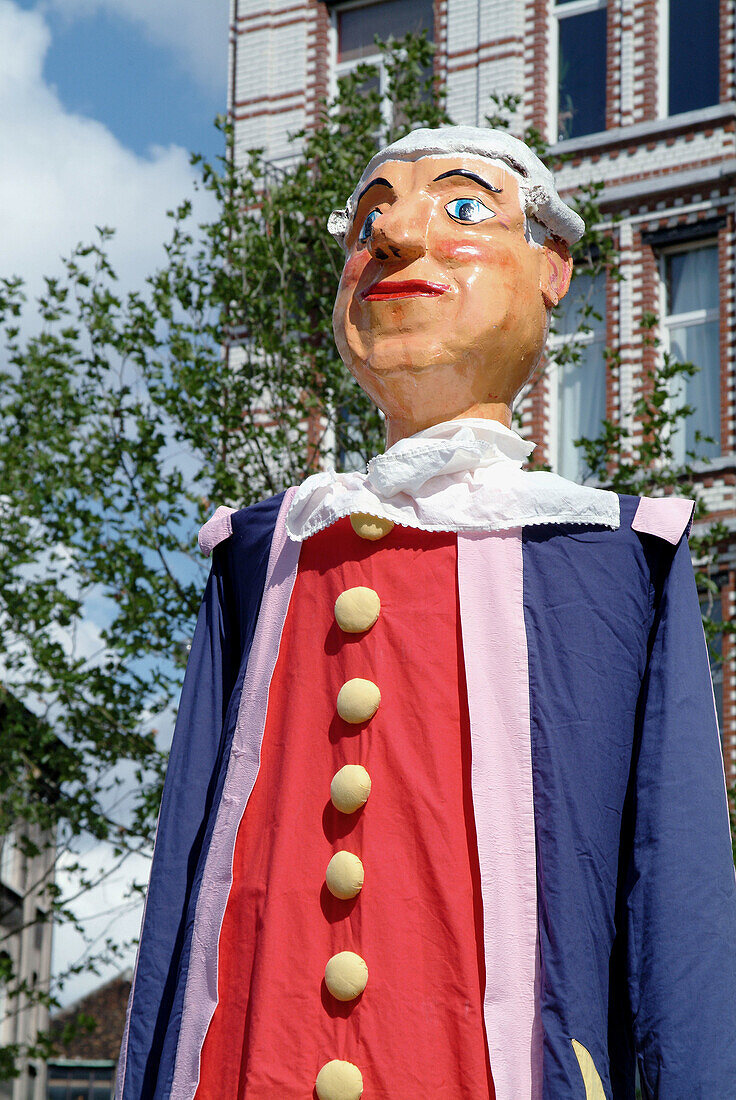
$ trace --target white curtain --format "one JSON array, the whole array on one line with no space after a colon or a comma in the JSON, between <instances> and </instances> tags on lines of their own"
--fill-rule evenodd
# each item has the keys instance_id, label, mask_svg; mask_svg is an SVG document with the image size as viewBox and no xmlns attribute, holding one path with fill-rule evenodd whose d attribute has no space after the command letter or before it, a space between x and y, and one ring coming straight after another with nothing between
<instances>
[{"instance_id":1,"label":"white curtain","mask_svg":"<svg viewBox=\"0 0 736 1100\"><path fill-rule=\"evenodd\" d=\"M687 378L680 376L673 390L673 406L678 407L685 403L695 410L684 422L680 421L673 435L673 448L675 460L683 463L690 451L703 460L720 454L720 382L719 327L717 320L702 323L685 326L673 326L670 330L670 352L679 362L691 362L699 368L696 374ZM695 441L697 432L712 438L713 442Z\"/></svg>"},{"instance_id":2,"label":"white curtain","mask_svg":"<svg viewBox=\"0 0 736 1100\"><path fill-rule=\"evenodd\" d=\"M719 300L718 261L717 246L707 246L667 256L668 292L668 314L675 315L700 310L718 309Z\"/></svg>"},{"instance_id":3,"label":"white curtain","mask_svg":"<svg viewBox=\"0 0 736 1100\"><path fill-rule=\"evenodd\" d=\"M672 439L675 461L684 462L690 453L703 460L720 454L720 366L718 322L709 311L717 311L719 303L718 248L714 245L673 254L667 257L668 313L674 318L669 324L670 354L680 362L691 362L700 369L690 378L680 377L672 388L673 408L686 404L694 408L693 414L675 428ZM686 324L678 323L676 317L701 311L703 316ZM714 442L696 441L696 433L710 436Z\"/></svg>"},{"instance_id":4,"label":"white curtain","mask_svg":"<svg viewBox=\"0 0 736 1100\"><path fill-rule=\"evenodd\" d=\"M586 273L575 277L568 294L557 309L556 330L562 336L575 336L583 320L590 335L579 338L576 344L580 357L578 362L561 365L557 368L557 471L561 476L577 481L583 480L588 473L581 450L574 446L574 440L584 437L593 439L599 434L601 422L605 417L606 372L603 351L605 340L605 276L601 274L594 278ZM584 317L584 307L590 307L597 316L592 313Z\"/></svg>"},{"instance_id":5,"label":"white curtain","mask_svg":"<svg viewBox=\"0 0 736 1100\"><path fill-rule=\"evenodd\" d=\"M585 466L583 452L574 446L574 440L584 437L592 439L598 436L606 411L606 366L603 354L603 342L597 341L579 347L580 362L567 364L558 368L557 472L564 477L577 481L583 480L588 472Z\"/></svg>"}]
</instances>

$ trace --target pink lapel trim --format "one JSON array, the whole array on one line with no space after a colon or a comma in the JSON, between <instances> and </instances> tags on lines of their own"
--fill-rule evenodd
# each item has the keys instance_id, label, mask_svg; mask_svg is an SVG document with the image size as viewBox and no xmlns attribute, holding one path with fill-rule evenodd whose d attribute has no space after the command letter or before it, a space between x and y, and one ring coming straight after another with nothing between
<instances>
[{"instance_id":1,"label":"pink lapel trim","mask_svg":"<svg viewBox=\"0 0 736 1100\"><path fill-rule=\"evenodd\" d=\"M521 527L507 532L458 534L458 566L460 607L472 745L472 788L482 890L486 972L484 1018L497 1100L540 1100L542 1079L542 1028L539 1007L539 966L535 834L533 802L528 659L524 613Z\"/></svg>"}]
</instances>

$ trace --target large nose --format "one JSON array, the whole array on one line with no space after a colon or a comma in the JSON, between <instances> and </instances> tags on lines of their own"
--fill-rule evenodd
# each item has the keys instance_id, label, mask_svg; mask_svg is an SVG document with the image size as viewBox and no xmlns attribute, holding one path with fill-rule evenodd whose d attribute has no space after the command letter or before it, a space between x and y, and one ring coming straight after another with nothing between
<instances>
[{"instance_id":1,"label":"large nose","mask_svg":"<svg viewBox=\"0 0 736 1100\"><path fill-rule=\"evenodd\" d=\"M407 263L419 258L425 254L429 212L415 199L397 201L377 218L372 227L368 245L371 256L382 262L402 262Z\"/></svg>"}]
</instances>

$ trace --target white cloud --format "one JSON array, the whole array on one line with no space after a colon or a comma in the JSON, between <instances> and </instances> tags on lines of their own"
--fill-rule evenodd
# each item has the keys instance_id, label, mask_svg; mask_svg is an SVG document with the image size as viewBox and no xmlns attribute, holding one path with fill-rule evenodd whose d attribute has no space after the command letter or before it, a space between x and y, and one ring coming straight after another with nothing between
<instances>
[{"instance_id":1,"label":"white cloud","mask_svg":"<svg viewBox=\"0 0 736 1100\"><path fill-rule=\"evenodd\" d=\"M141 158L122 145L103 124L66 111L53 90L42 79L43 60L51 40L49 28L40 12L20 9L12 0L0 0L0 271L1 275L18 274L27 279L32 290L38 291L42 274L59 274L59 259L81 241L91 241L97 224L117 229L112 259L124 286L139 286L143 277L163 261L162 245L171 231L165 212L191 194L193 174L186 151L179 147L154 148L149 158ZM203 196L197 209L203 218L211 208Z\"/></svg>"},{"instance_id":2,"label":"white cloud","mask_svg":"<svg viewBox=\"0 0 736 1100\"><path fill-rule=\"evenodd\" d=\"M108 845L99 844L84 854L85 871L98 885L84 893L72 903L72 907L85 929L86 940L69 925L57 926L54 930L52 970L55 975L64 975L70 967L83 963L103 950L106 940L110 938L120 945L138 937L144 907L139 895L129 896L130 881L146 882L150 869L150 860L142 855L129 857L120 868L108 873L117 864ZM88 969L66 979L62 990L54 983L52 990L64 1006L74 1002L135 963L136 947L125 948L122 957L96 967L98 974ZM78 875L69 872L68 867L78 858L71 853L61 859L55 881L61 889L63 897L75 896L78 889Z\"/></svg>"},{"instance_id":3,"label":"white cloud","mask_svg":"<svg viewBox=\"0 0 736 1100\"><path fill-rule=\"evenodd\" d=\"M91 14L100 10L108 10L141 26L152 41L173 49L191 74L208 90L221 92L225 82L228 44L229 0L47 0L47 5L63 13L66 18Z\"/></svg>"}]
</instances>

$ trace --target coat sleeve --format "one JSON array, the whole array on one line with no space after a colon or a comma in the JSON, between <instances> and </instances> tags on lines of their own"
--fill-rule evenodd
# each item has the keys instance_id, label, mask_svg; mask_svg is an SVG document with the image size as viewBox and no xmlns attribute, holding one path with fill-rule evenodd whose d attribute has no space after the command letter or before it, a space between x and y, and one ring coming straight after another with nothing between
<instances>
[{"instance_id":1,"label":"coat sleeve","mask_svg":"<svg viewBox=\"0 0 736 1100\"><path fill-rule=\"evenodd\" d=\"M651 1100L707 1100L736 1095L736 889L722 760L707 652L687 540L684 536L676 547L663 547L655 580L648 664L639 703L636 747L630 788L632 837L626 887L628 980L634 1032L644 1096Z\"/></svg>"},{"instance_id":2,"label":"coat sleeve","mask_svg":"<svg viewBox=\"0 0 736 1100\"><path fill-rule=\"evenodd\" d=\"M224 749L225 717L238 670L239 652L236 624L231 621L232 599L225 553L216 553L192 641L163 792L134 983L131 991L130 1016L121 1056L118 1095L129 1099L156 1095L156 1087L181 968L185 914L191 904L195 877Z\"/></svg>"},{"instance_id":3,"label":"coat sleeve","mask_svg":"<svg viewBox=\"0 0 736 1100\"><path fill-rule=\"evenodd\" d=\"M233 514L229 508L216 514L216 529L205 549L214 551L212 568L200 610L189 656L163 792L140 944L118 1069L117 1100L163 1100L168 1097L174 1065L189 964L193 924L202 876L228 763L240 695L261 604L274 528L283 499L283 494Z\"/></svg>"}]
</instances>

